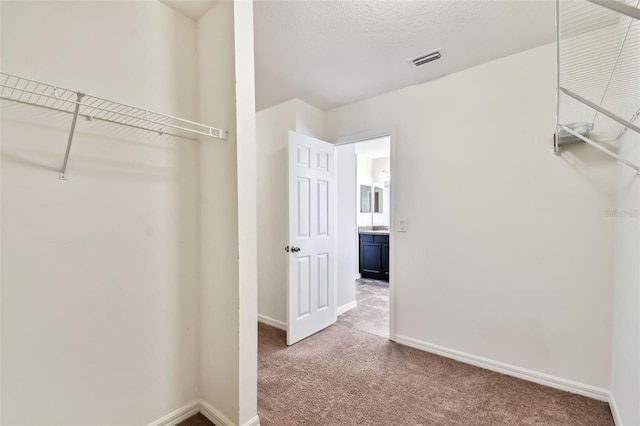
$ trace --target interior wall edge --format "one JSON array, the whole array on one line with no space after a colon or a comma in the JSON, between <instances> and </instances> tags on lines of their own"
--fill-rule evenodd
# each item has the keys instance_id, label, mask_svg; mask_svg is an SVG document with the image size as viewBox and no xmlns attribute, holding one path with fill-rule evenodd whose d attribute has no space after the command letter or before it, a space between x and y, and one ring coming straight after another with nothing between
<instances>
[{"instance_id":1,"label":"interior wall edge","mask_svg":"<svg viewBox=\"0 0 640 426\"><path fill-rule=\"evenodd\" d=\"M235 0L233 17L234 21L234 40L236 95L236 151L238 219L238 231L239 343L238 378L239 384L238 423L243 425L254 421L258 412L257 399L258 367L257 328L258 298L257 292L258 274L258 247L257 236L258 232L257 181L257 151L256 130L253 15L253 3L244 1Z\"/></svg>"},{"instance_id":2,"label":"interior wall edge","mask_svg":"<svg viewBox=\"0 0 640 426\"><path fill-rule=\"evenodd\" d=\"M619 410L615 400L615 397L614 392L610 392L609 396L609 400L608 400L613 419L616 426L623 426L623 424Z\"/></svg>"}]
</instances>

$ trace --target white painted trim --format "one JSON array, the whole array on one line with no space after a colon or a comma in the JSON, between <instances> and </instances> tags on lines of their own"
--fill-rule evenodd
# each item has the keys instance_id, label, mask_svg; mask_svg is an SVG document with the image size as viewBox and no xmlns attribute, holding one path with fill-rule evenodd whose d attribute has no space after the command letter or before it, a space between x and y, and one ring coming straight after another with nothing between
<instances>
[{"instance_id":1,"label":"white painted trim","mask_svg":"<svg viewBox=\"0 0 640 426\"><path fill-rule=\"evenodd\" d=\"M260 420L257 414L256 416L251 419L243 424L242 426L260 426Z\"/></svg>"},{"instance_id":2,"label":"white painted trim","mask_svg":"<svg viewBox=\"0 0 640 426\"><path fill-rule=\"evenodd\" d=\"M614 420L614 424L617 426L623 426L622 420L617 406L613 392L612 391L609 395L609 405L612 416Z\"/></svg>"},{"instance_id":3,"label":"white painted trim","mask_svg":"<svg viewBox=\"0 0 640 426\"><path fill-rule=\"evenodd\" d=\"M205 401L201 400L195 400L182 407L147 425L148 426L174 426L194 415L198 413L201 413L217 426L235 426L235 424L220 412ZM251 419L243 424L242 426L260 426L260 420L257 414Z\"/></svg>"},{"instance_id":4,"label":"white painted trim","mask_svg":"<svg viewBox=\"0 0 640 426\"><path fill-rule=\"evenodd\" d=\"M205 401L199 401L200 407L200 412L212 422L217 426L234 426L236 425L219 411Z\"/></svg>"},{"instance_id":5,"label":"white painted trim","mask_svg":"<svg viewBox=\"0 0 640 426\"><path fill-rule=\"evenodd\" d=\"M278 320L259 314L257 315L258 319L258 322L260 322L274 327L285 331L287 330L287 326L286 322L285 322Z\"/></svg>"},{"instance_id":6,"label":"white painted trim","mask_svg":"<svg viewBox=\"0 0 640 426\"><path fill-rule=\"evenodd\" d=\"M196 400L191 402L180 408L149 424L148 426L174 426L185 420L190 417L200 412L200 401Z\"/></svg>"},{"instance_id":7,"label":"white painted trim","mask_svg":"<svg viewBox=\"0 0 640 426\"><path fill-rule=\"evenodd\" d=\"M610 401L610 392L604 389L535 371L471 354L437 345L400 335L396 335L395 342L411 347L439 355L483 368L519 378L554 388L561 390L570 392L603 401Z\"/></svg>"},{"instance_id":8,"label":"white painted trim","mask_svg":"<svg viewBox=\"0 0 640 426\"><path fill-rule=\"evenodd\" d=\"M362 278L361 274L359 273L357 274L355 274L355 279L357 280Z\"/></svg>"},{"instance_id":9,"label":"white painted trim","mask_svg":"<svg viewBox=\"0 0 640 426\"><path fill-rule=\"evenodd\" d=\"M341 315L352 309L353 309L357 307L357 301L355 300L338 307L337 310L337 315Z\"/></svg>"}]
</instances>

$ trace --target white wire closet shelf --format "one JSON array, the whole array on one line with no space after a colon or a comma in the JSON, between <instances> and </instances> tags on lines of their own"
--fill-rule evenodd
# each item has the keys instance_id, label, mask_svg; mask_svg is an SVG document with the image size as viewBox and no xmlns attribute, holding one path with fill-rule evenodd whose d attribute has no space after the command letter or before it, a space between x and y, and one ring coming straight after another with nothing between
<instances>
[{"instance_id":1,"label":"white wire closet shelf","mask_svg":"<svg viewBox=\"0 0 640 426\"><path fill-rule=\"evenodd\" d=\"M2 72L0 72L0 99L47 109L73 115L64 161L60 173L60 179L66 180L66 170L71 146L78 116L90 121L98 121L165 135L194 140L200 135L225 140L228 132L219 128L125 104L34 80Z\"/></svg>"},{"instance_id":2,"label":"white wire closet shelf","mask_svg":"<svg viewBox=\"0 0 640 426\"><path fill-rule=\"evenodd\" d=\"M640 166L629 161L601 143L619 142L627 132L634 132L640 137L640 29L640 0L556 0L557 48L558 73L557 78L557 131L553 149L558 154L561 147L574 143L587 143L635 170L640 177Z\"/></svg>"}]
</instances>

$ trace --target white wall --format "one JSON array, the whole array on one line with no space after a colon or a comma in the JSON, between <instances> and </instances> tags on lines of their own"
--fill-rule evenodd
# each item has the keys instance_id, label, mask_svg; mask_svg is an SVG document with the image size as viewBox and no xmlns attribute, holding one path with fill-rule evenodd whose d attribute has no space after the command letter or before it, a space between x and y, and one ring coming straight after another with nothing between
<instances>
[{"instance_id":1,"label":"white wall","mask_svg":"<svg viewBox=\"0 0 640 426\"><path fill-rule=\"evenodd\" d=\"M621 425L640 425L640 268L640 182L636 173L621 163L618 168L618 200L616 209L609 212L609 219L616 222L615 237L615 274L613 303L612 356L611 388ZM622 140L622 147L620 154L636 164L640 163L640 135L628 130Z\"/></svg>"},{"instance_id":2,"label":"white wall","mask_svg":"<svg viewBox=\"0 0 640 426\"><path fill-rule=\"evenodd\" d=\"M258 112L256 117L257 139L257 160L258 224L258 312L262 316L286 323L286 308L287 258L284 249L288 244L287 211L288 201L287 155L288 131L296 129L296 101L292 100Z\"/></svg>"},{"instance_id":3,"label":"white wall","mask_svg":"<svg viewBox=\"0 0 640 426\"><path fill-rule=\"evenodd\" d=\"M615 209L607 212L608 219L615 222L615 263L614 276L612 344L612 368L611 390L614 401L614 415L620 416L616 419L621 425L640 425L640 180L636 172L619 162L617 180L617 204ZM637 110L640 97L640 82L618 81L616 77L612 83L617 86L621 83L626 87L625 98L616 96L612 104L610 99L605 99L606 107L622 117L630 117ZM640 135L628 129L620 140L620 155L636 164L640 164ZM616 125L613 133L617 135L622 126ZM640 48L636 43L636 50Z\"/></svg>"},{"instance_id":4,"label":"white wall","mask_svg":"<svg viewBox=\"0 0 640 426\"><path fill-rule=\"evenodd\" d=\"M348 144L335 147L337 178L337 224L338 228L337 249L337 307L345 306L356 301L355 286L355 278L358 271L358 252L357 223L359 196L359 188L356 184L356 144Z\"/></svg>"},{"instance_id":5,"label":"white wall","mask_svg":"<svg viewBox=\"0 0 640 426\"><path fill-rule=\"evenodd\" d=\"M69 181L58 180L71 118L2 103L2 424L44 425L147 424L198 398L199 369L198 238L198 143L115 129L80 120L69 161ZM196 119L195 23L157 2L2 2L2 70L163 112Z\"/></svg>"},{"instance_id":6,"label":"white wall","mask_svg":"<svg viewBox=\"0 0 640 426\"><path fill-rule=\"evenodd\" d=\"M555 123L555 47L550 45L500 59L430 82L327 111L328 134L331 140L382 129L395 129L393 182L394 218L407 218L407 232L393 235L396 336L423 344L434 344L554 376L606 390L610 384L611 282L613 271L613 222L602 213L614 205L613 176L615 163L587 146L574 146L558 158L552 154L551 146Z\"/></svg>"},{"instance_id":7,"label":"white wall","mask_svg":"<svg viewBox=\"0 0 640 426\"><path fill-rule=\"evenodd\" d=\"M375 158L372 159L372 178L374 183L382 184L386 181L389 181L388 176L383 173L383 170L390 171L390 156Z\"/></svg>"},{"instance_id":8,"label":"white wall","mask_svg":"<svg viewBox=\"0 0 640 426\"><path fill-rule=\"evenodd\" d=\"M295 98L296 118L296 131L303 134L322 140L326 140L326 119L325 112L316 107L299 100Z\"/></svg>"}]
</instances>

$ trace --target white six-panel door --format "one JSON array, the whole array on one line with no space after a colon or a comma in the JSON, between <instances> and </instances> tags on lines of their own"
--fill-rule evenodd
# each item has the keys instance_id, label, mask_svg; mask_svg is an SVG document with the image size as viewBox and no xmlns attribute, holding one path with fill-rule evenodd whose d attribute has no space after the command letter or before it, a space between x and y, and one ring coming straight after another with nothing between
<instances>
[{"instance_id":1,"label":"white six-panel door","mask_svg":"<svg viewBox=\"0 0 640 426\"><path fill-rule=\"evenodd\" d=\"M335 323L337 319L335 269L336 265L335 256L335 189L334 146L329 143L290 131L289 136L288 168L289 172L289 200L288 293L287 344L291 345Z\"/></svg>"}]
</instances>

